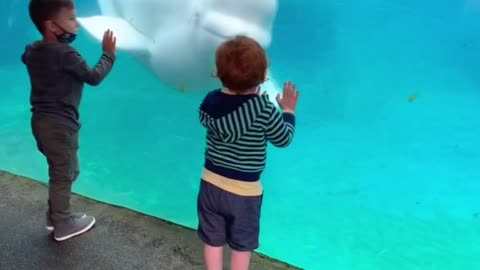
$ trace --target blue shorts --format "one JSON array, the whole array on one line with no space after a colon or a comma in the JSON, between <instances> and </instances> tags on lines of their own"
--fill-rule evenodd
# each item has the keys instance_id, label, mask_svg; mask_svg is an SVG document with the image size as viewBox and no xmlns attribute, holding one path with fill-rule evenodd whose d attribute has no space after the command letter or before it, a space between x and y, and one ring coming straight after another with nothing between
<instances>
[{"instance_id":1,"label":"blue shorts","mask_svg":"<svg viewBox=\"0 0 480 270\"><path fill-rule=\"evenodd\" d=\"M253 251L259 247L260 217L263 195L257 196L242 196L231 193L203 180L202 179L197 200L197 208L199 221L198 230L198 234L201 240L206 244L211 246L218 247L228 244L234 251Z\"/></svg>"}]
</instances>

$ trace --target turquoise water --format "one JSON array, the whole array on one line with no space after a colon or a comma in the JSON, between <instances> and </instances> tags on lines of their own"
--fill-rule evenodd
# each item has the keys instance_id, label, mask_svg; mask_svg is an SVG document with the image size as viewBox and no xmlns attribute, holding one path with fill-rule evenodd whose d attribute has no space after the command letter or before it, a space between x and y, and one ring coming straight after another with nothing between
<instances>
[{"instance_id":1,"label":"turquoise water","mask_svg":"<svg viewBox=\"0 0 480 270\"><path fill-rule=\"evenodd\" d=\"M272 64L272 75L279 81L294 80L302 92L295 142L287 149L270 149L267 168L264 174L265 197L262 215L261 248L257 251L306 269L412 269L461 270L480 269L480 171L477 167L480 161L480 74L480 3L476 1L374 1L281 1L269 53ZM203 161L204 131L198 122L196 109L204 95L177 92L169 89L129 54L120 52L114 71L100 87L86 87L81 109L83 125L80 146L81 174L74 188L75 192L103 201L123 206L194 228L197 224L195 203ZM2 57L0 61L0 80L3 84L0 102L0 169L47 181L46 163L36 149L29 129L28 78L19 58L24 45L36 36L28 20L25 3L6 1L0 12L6 20L0 26L9 43L2 42ZM100 52L100 45L82 31L75 45L93 66ZM81 15L99 13L94 1L81 1L78 8Z\"/></svg>"}]
</instances>

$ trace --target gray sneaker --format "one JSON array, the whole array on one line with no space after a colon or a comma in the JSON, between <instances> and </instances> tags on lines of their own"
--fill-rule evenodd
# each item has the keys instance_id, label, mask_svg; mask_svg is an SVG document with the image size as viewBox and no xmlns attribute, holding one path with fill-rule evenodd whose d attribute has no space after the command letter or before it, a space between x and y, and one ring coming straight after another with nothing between
<instances>
[{"instance_id":1,"label":"gray sneaker","mask_svg":"<svg viewBox=\"0 0 480 270\"><path fill-rule=\"evenodd\" d=\"M53 231L54 229L54 225L53 227L52 221L48 212L46 214L46 219L47 223L46 228L48 231ZM82 218L86 217L86 213L80 212L76 213L74 213L73 216L78 218Z\"/></svg>"},{"instance_id":2,"label":"gray sneaker","mask_svg":"<svg viewBox=\"0 0 480 270\"><path fill-rule=\"evenodd\" d=\"M54 237L56 241L63 241L79 235L84 233L91 229L94 225L96 221L94 217L90 216L87 216L83 218L80 218L73 216L62 223L55 224Z\"/></svg>"}]
</instances>

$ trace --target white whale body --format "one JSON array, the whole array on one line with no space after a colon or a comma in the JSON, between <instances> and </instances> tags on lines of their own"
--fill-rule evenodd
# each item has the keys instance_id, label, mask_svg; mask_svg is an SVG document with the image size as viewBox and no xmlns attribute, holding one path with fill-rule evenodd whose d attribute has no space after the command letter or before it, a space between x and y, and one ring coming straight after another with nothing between
<instances>
[{"instance_id":1,"label":"white whale body","mask_svg":"<svg viewBox=\"0 0 480 270\"><path fill-rule=\"evenodd\" d=\"M277 0L97 0L102 14L95 16L78 18L80 25L100 43L106 29L111 29L117 37L117 49L125 51L132 54L168 86L185 92L208 91L221 86L221 81L211 76L215 71L215 52L220 43L237 35L246 35L256 40L263 48L268 48L272 40L272 31L278 5ZM269 79L261 85L262 90L267 92L273 100L278 92L277 85L269 73Z\"/></svg>"}]
</instances>

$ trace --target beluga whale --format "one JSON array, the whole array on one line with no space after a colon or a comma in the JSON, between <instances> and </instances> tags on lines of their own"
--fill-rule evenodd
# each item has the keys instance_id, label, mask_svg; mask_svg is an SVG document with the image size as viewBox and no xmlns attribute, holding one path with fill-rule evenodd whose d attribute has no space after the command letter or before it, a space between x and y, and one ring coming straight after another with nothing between
<instances>
[{"instance_id":1,"label":"beluga whale","mask_svg":"<svg viewBox=\"0 0 480 270\"><path fill-rule=\"evenodd\" d=\"M253 38L266 49L272 44L272 32L278 8L278 0L97 0L102 15L86 17L78 17L78 23L95 39L101 43L105 29L111 29L117 37L117 49L131 54L169 87L184 92L191 92L208 91L222 86L219 79L212 76L215 72L215 52L218 46L223 42L238 35L243 35ZM272 101L279 92L275 80L271 75L270 71L266 71L268 79L261 86L262 92L268 93Z\"/></svg>"}]
</instances>

